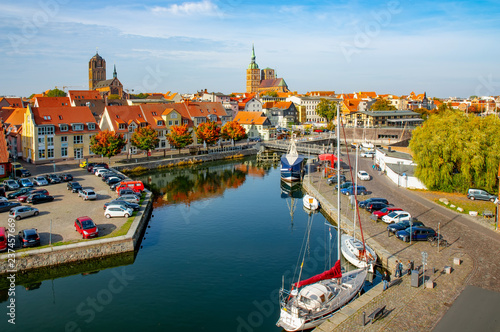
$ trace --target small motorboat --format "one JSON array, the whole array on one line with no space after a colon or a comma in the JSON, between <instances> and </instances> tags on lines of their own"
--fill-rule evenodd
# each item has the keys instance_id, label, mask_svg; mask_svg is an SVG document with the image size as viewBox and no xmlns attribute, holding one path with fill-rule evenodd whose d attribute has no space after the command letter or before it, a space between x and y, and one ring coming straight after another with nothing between
<instances>
[{"instance_id":1,"label":"small motorboat","mask_svg":"<svg viewBox=\"0 0 500 332\"><path fill-rule=\"evenodd\" d=\"M306 209L311 210L315 210L319 209L320 205L317 199L314 197L307 194L303 196L303 205Z\"/></svg>"}]
</instances>

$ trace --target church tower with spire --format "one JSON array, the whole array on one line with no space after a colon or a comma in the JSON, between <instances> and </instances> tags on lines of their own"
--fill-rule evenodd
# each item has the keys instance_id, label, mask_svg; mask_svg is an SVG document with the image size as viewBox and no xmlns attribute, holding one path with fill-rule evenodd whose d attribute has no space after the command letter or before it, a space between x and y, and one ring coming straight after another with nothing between
<instances>
[{"instance_id":1,"label":"church tower with spire","mask_svg":"<svg viewBox=\"0 0 500 332\"><path fill-rule=\"evenodd\" d=\"M89 64L89 90L94 90L98 82L106 80L106 61L99 55L96 50L96 54L90 59Z\"/></svg>"},{"instance_id":2,"label":"church tower with spire","mask_svg":"<svg viewBox=\"0 0 500 332\"><path fill-rule=\"evenodd\" d=\"M259 68L256 62L255 61L255 56L254 45L252 45L252 52L251 63L250 63L246 72L246 92L250 93L254 93L258 92L259 84L260 86L261 74Z\"/></svg>"}]
</instances>

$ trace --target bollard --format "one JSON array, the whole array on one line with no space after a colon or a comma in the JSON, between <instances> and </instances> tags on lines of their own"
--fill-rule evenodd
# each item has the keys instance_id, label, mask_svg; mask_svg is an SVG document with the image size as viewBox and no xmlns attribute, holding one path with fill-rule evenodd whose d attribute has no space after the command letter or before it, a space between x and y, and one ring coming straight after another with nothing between
<instances>
[{"instance_id":1,"label":"bollard","mask_svg":"<svg viewBox=\"0 0 500 332\"><path fill-rule=\"evenodd\" d=\"M365 326L366 324L366 314L363 310L362 317L362 326Z\"/></svg>"}]
</instances>

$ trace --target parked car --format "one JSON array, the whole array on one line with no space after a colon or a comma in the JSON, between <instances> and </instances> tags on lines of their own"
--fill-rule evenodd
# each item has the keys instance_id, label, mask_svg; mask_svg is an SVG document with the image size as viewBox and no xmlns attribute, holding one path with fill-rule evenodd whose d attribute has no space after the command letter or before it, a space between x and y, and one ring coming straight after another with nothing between
<instances>
[{"instance_id":1,"label":"parked car","mask_svg":"<svg viewBox=\"0 0 500 332\"><path fill-rule=\"evenodd\" d=\"M83 198L83 200L93 200L97 199L97 195L94 191L93 189L83 189L79 191L78 196Z\"/></svg>"},{"instance_id":2,"label":"parked car","mask_svg":"<svg viewBox=\"0 0 500 332\"><path fill-rule=\"evenodd\" d=\"M373 202L366 205L365 208L368 212L372 212L381 210L391 205L385 203L379 202Z\"/></svg>"},{"instance_id":3,"label":"parked car","mask_svg":"<svg viewBox=\"0 0 500 332\"><path fill-rule=\"evenodd\" d=\"M132 209L127 208L121 205L108 205L108 206L105 211L104 214L106 218L117 217L123 217L127 218L131 216L132 216L133 212Z\"/></svg>"},{"instance_id":4,"label":"parked car","mask_svg":"<svg viewBox=\"0 0 500 332\"><path fill-rule=\"evenodd\" d=\"M97 168L94 174L95 175L99 177L102 177L103 174L113 174L114 172L109 170L105 168Z\"/></svg>"},{"instance_id":5,"label":"parked car","mask_svg":"<svg viewBox=\"0 0 500 332\"><path fill-rule=\"evenodd\" d=\"M0 202L8 202L9 201L8 198L4 197L5 196L0 196Z\"/></svg>"},{"instance_id":6,"label":"parked car","mask_svg":"<svg viewBox=\"0 0 500 332\"><path fill-rule=\"evenodd\" d=\"M73 176L71 174L67 173L64 174L63 173L61 177L63 182L66 182L73 181Z\"/></svg>"},{"instance_id":7,"label":"parked car","mask_svg":"<svg viewBox=\"0 0 500 332\"><path fill-rule=\"evenodd\" d=\"M0 212L5 212L9 211L14 207L16 207L22 205L18 202L5 202L1 201L0 204Z\"/></svg>"},{"instance_id":8,"label":"parked car","mask_svg":"<svg viewBox=\"0 0 500 332\"><path fill-rule=\"evenodd\" d=\"M8 246L8 241L7 239L8 235L7 235L5 227L0 227L0 252L7 250Z\"/></svg>"},{"instance_id":9,"label":"parked car","mask_svg":"<svg viewBox=\"0 0 500 332\"><path fill-rule=\"evenodd\" d=\"M346 181L348 182L345 182L340 185L340 189L344 189L350 187L354 185L354 183L350 181ZM338 190L338 185L336 185L335 188L335 190Z\"/></svg>"},{"instance_id":10,"label":"parked car","mask_svg":"<svg viewBox=\"0 0 500 332\"><path fill-rule=\"evenodd\" d=\"M76 193L83 189L83 187L77 182L68 182L67 185L67 190L71 190L72 193Z\"/></svg>"},{"instance_id":11,"label":"parked car","mask_svg":"<svg viewBox=\"0 0 500 332\"><path fill-rule=\"evenodd\" d=\"M20 187L19 183L16 180L10 179L6 180L3 181L3 182L5 189L5 190L9 191L12 190L16 190L20 188Z\"/></svg>"},{"instance_id":12,"label":"parked car","mask_svg":"<svg viewBox=\"0 0 500 332\"><path fill-rule=\"evenodd\" d=\"M50 202L54 200L54 197L50 195L47 195L39 193L31 193L26 199L26 203L37 204L46 202Z\"/></svg>"},{"instance_id":13,"label":"parked car","mask_svg":"<svg viewBox=\"0 0 500 332\"><path fill-rule=\"evenodd\" d=\"M93 164L87 167L88 172L93 172L94 167L101 167L108 168L108 165L105 163L97 163Z\"/></svg>"},{"instance_id":14,"label":"parked car","mask_svg":"<svg viewBox=\"0 0 500 332\"><path fill-rule=\"evenodd\" d=\"M26 178L21 178L19 181L19 183L22 188L29 187L33 187L34 185L30 179Z\"/></svg>"},{"instance_id":15,"label":"parked car","mask_svg":"<svg viewBox=\"0 0 500 332\"><path fill-rule=\"evenodd\" d=\"M49 183L45 177L43 176L37 176L33 178L33 183L37 186L41 186L48 185Z\"/></svg>"},{"instance_id":16,"label":"parked car","mask_svg":"<svg viewBox=\"0 0 500 332\"><path fill-rule=\"evenodd\" d=\"M391 223L395 223L400 222L406 220L411 220L411 216L409 212L403 211L394 211L390 213L383 217L382 216L382 221L389 224Z\"/></svg>"},{"instance_id":17,"label":"parked car","mask_svg":"<svg viewBox=\"0 0 500 332\"><path fill-rule=\"evenodd\" d=\"M127 201L122 200L119 198L116 199L111 201L104 204L104 211L110 205L122 205L133 210L133 211L137 211L140 209L140 205L136 203L132 203Z\"/></svg>"},{"instance_id":18,"label":"parked car","mask_svg":"<svg viewBox=\"0 0 500 332\"><path fill-rule=\"evenodd\" d=\"M337 175L333 175L327 178L327 183L330 185L336 184L338 180L338 176ZM346 181L346 179L345 175L341 174L340 177L340 183L342 183Z\"/></svg>"},{"instance_id":19,"label":"parked car","mask_svg":"<svg viewBox=\"0 0 500 332\"><path fill-rule=\"evenodd\" d=\"M5 191L6 193L5 187L3 183L0 183L0 196L4 196L3 197L5 196Z\"/></svg>"},{"instance_id":20,"label":"parked car","mask_svg":"<svg viewBox=\"0 0 500 332\"><path fill-rule=\"evenodd\" d=\"M394 234L398 231L403 230L410 228L410 220L406 220L404 221L388 225L387 228L388 231ZM417 218L412 218L411 223L411 227L425 227L425 225L421 222L416 219Z\"/></svg>"},{"instance_id":21,"label":"parked car","mask_svg":"<svg viewBox=\"0 0 500 332\"><path fill-rule=\"evenodd\" d=\"M373 197L368 199L367 199L358 203L358 206L361 208L365 208L366 205L370 203L377 202L381 202L387 204L388 204L388 200L384 198L381 198Z\"/></svg>"},{"instance_id":22,"label":"parked car","mask_svg":"<svg viewBox=\"0 0 500 332\"><path fill-rule=\"evenodd\" d=\"M115 177L121 179L121 180L125 179L125 176L121 174L114 172L109 172L111 173L103 174L102 179L104 181L111 177Z\"/></svg>"},{"instance_id":23,"label":"parked car","mask_svg":"<svg viewBox=\"0 0 500 332\"><path fill-rule=\"evenodd\" d=\"M428 240L429 237L433 237L436 236L436 232L432 228L419 226L421 227L412 227L411 230L411 237L412 241L424 241ZM405 230L397 231L396 233L396 237L406 242L409 242L410 238L410 227Z\"/></svg>"},{"instance_id":24,"label":"parked car","mask_svg":"<svg viewBox=\"0 0 500 332\"><path fill-rule=\"evenodd\" d=\"M38 234L36 229L26 229L19 232L18 236L20 243L23 248L29 247L40 246L40 238Z\"/></svg>"},{"instance_id":25,"label":"parked car","mask_svg":"<svg viewBox=\"0 0 500 332\"><path fill-rule=\"evenodd\" d=\"M115 190L117 193L122 189L127 189L125 188L132 189L135 191L141 191L141 192L145 189L144 185L142 181L138 181L131 180L127 181L122 181L119 186L116 187Z\"/></svg>"},{"instance_id":26,"label":"parked car","mask_svg":"<svg viewBox=\"0 0 500 332\"><path fill-rule=\"evenodd\" d=\"M62 182L62 178L60 177L56 174L49 174L48 177L49 183L54 184L60 183Z\"/></svg>"},{"instance_id":27,"label":"parked car","mask_svg":"<svg viewBox=\"0 0 500 332\"><path fill-rule=\"evenodd\" d=\"M377 219L381 219L384 216L394 211L402 211L402 209L400 208L389 206L387 207L382 209L378 211L375 211L371 214L377 217Z\"/></svg>"},{"instance_id":28,"label":"parked car","mask_svg":"<svg viewBox=\"0 0 500 332\"><path fill-rule=\"evenodd\" d=\"M361 170L359 172L358 170L357 176L360 180L367 181L371 180L370 179L370 175L365 171Z\"/></svg>"},{"instance_id":29,"label":"parked car","mask_svg":"<svg viewBox=\"0 0 500 332\"><path fill-rule=\"evenodd\" d=\"M38 188L40 189L35 189L28 192L24 194L18 196L17 199L20 202L26 202L27 198L32 194L38 194L49 195L49 193L46 189L42 188Z\"/></svg>"},{"instance_id":30,"label":"parked car","mask_svg":"<svg viewBox=\"0 0 500 332\"><path fill-rule=\"evenodd\" d=\"M80 217L76 218L75 223L74 222L75 230L79 233L83 235L81 236L85 239L98 236L98 228L90 217L86 216L82 217Z\"/></svg>"},{"instance_id":31,"label":"parked car","mask_svg":"<svg viewBox=\"0 0 500 332\"><path fill-rule=\"evenodd\" d=\"M31 173L27 170L23 168L24 169L19 169L15 170L15 173L16 177L27 177L31 176Z\"/></svg>"},{"instance_id":32,"label":"parked car","mask_svg":"<svg viewBox=\"0 0 500 332\"><path fill-rule=\"evenodd\" d=\"M375 152L373 151L363 151L360 153L360 157L362 157L371 158L375 156Z\"/></svg>"},{"instance_id":33,"label":"parked car","mask_svg":"<svg viewBox=\"0 0 500 332\"><path fill-rule=\"evenodd\" d=\"M123 180L119 178L114 176L110 176L112 177L109 177L105 180L106 184L110 185L118 183L122 181Z\"/></svg>"},{"instance_id":34,"label":"parked car","mask_svg":"<svg viewBox=\"0 0 500 332\"><path fill-rule=\"evenodd\" d=\"M124 195L130 195L128 194L135 195L140 198L142 195L143 194L139 191L138 191L131 189L121 189L120 191L119 189L118 196L120 197Z\"/></svg>"},{"instance_id":35,"label":"parked car","mask_svg":"<svg viewBox=\"0 0 500 332\"><path fill-rule=\"evenodd\" d=\"M348 195L346 196L353 195L354 195L355 190L354 186L351 186L347 188L341 190L341 194ZM357 194L360 195L365 195L368 193L365 187L363 186L357 186Z\"/></svg>"},{"instance_id":36,"label":"parked car","mask_svg":"<svg viewBox=\"0 0 500 332\"><path fill-rule=\"evenodd\" d=\"M139 203L140 199L137 195L133 194L128 194L124 195L122 195L121 194L120 199L126 201L133 203Z\"/></svg>"},{"instance_id":37,"label":"parked car","mask_svg":"<svg viewBox=\"0 0 500 332\"><path fill-rule=\"evenodd\" d=\"M28 188L22 188L17 191L10 193L7 196L8 199L13 199L18 197L19 196L24 195L36 189L34 188L26 187Z\"/></svg>"},{"instance_id":38,"label":"parked car","mask_svg":"<svg viewBox=\"0 0 500 332\"><path fill-rule=\"evenodd\" d=\"M12 208L9 212L9 218L14 218L15 220L19 220L26 217L35 216L39 215L39 210L36 208L28 206L19 206Z\"/></svg>"},{"instance_id":39,"label":"parked car","mask_svg":"<svg viewBox=\"0 0 500 332\"><path fill-rule=\"evenodd\" d=\"M479 200L488 200L494 203L497 198L497 196L492 194L482 189L469 188L467 194L467 198L468 198L472 200L478 199Z\"/></svg>"}]
</instances>

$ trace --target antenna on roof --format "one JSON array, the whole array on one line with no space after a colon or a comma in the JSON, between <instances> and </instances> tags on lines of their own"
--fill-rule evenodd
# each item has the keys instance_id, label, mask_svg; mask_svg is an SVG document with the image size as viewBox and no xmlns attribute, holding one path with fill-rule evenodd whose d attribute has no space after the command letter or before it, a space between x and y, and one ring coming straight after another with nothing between
<instances>
[{"instance_id":1,"label":"antenna on roof","mask_svg":"<svg viewBox=\"0 0 500 332\"><path fill-rule=\"evenodd\" d=\"M98 54L98 47L96 47L96 54Z\"/></svg>"}]
</instances>

